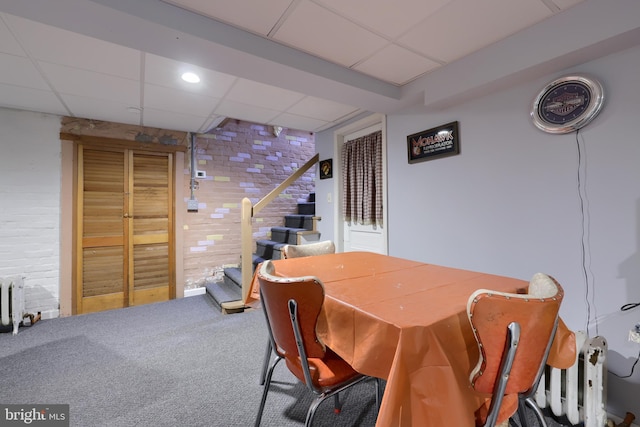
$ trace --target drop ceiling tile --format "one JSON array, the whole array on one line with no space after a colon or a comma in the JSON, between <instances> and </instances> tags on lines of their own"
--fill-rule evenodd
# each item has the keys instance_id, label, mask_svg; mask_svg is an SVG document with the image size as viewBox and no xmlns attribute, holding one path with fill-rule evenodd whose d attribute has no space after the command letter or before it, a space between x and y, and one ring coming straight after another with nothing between
<instances>
[{"instance_id":1,"label":"drop ceiling tile","mask_svg":"<svg viewBox=\"0 0 640 427\"><path fill-rule=\"evenodd\" d=\"M394 45L390 45L353 68L357 70L383 80L392 82L398 85L404 84L418 77L427 72L439 67L439 64L426 58L401 47Z\"/></svg>"},{"instance_id":2,"label":"drop ceiling tile","mask_svg":"<svg viewBox=\"0 0 640 427\"><path fill-rule=\"evenodd\" d=\"M206 120L206 122L199 128L197 130L198 133L206 133L220 125L226 118L227 117L215 115Z\"/></svg>"},{"instance_id":3,"label":"drop ceiling tile","mask_svg":"<svg viewBox=\"0 0 640 427\"><path fill-rule=\"evenodd\" d=\"M5 54L0 54L0 68L2 71L0 74L0 83L2 83L43 90L51 90L34 65L32 61L27 58L23 57Z\"/></svg>"},{"instance_id":4,"label":"drop ceiling tile","mask_svg":"<svg viewBox=\"0 0 640 427\"><path fill-rule=\"evenodd\" d=\"M392 1L386 0L316 0L316 2L325 5L338 13L363 26L391 38L395 38L403 34L452 0L396 0Z\"/></svg>"},{"instance_id":5,"label":"drop ceiling tile","mask_svg":"<svg viewBox=\"0 0 640 427\"><path fill-rule=\"evenodd\" d=\"M208 117L215 107L219 103L220 99L193 93L154 85L144 84L144 109L150 108L159 110L203 117Z\"/></svg>"},{"instance_id":6,"label":"drop ceiling tile","mask_svg":"<svg viewBox=\"0 0 640 427\"><path fill-rule=\"evenodd\" d=\"M168 3L180 6L186 9L250 31L265 36L268 34L293 1L291 0L246 0L240 1L218 0L162 0Z\"/></svg>"},{"instance_id":7,"label":"drop ceiling tile","mask_svg":"<svg viewBox=\"0 0 640 427\"><path fill-rule=\"evenodd\" d=\"M353 112L334 121L333 120L333 124L337 124L342 123L355 117L365 112L370 114L372 112L370 111L365 110L361 109L358 109Z\"/></svg>"},{"instance_id":8,"label":"drop ceiling tile","mask_svg":"<svg viewBox=\"0 0 640 427\"><path fill-rule=\"evenodd\" d=\"M181 131L194 131L200 129L207 122L208 118L191 115L152 109L145 109L143 115L143 125L146 126L172 130Z\"/></svg>"},{"instance_id":9,"label":"drop ceiling tile","mask_svg":"<svg viewBox=\"0 0 640 427\"><path fill-rule=\"evenodd\" d=\"M487 0L480 2L476 0L455 0L434 14L420 25L398 39L399 43L438 61L451 62L474 51L487 46L522 29L534 24L551 15L551 11L540 0ZM462 31L455 30L462 27ZM442 42L445 37L446 43Z\"/></svg>"},{"instance_id":10,"label":"drop ceiling tile","mask_svg":"<svg viewBox=\"0 0 640 427\"><path fill-rule=\"evenodd\" d=\"M329 122L337 120L358 110L356 107L346 105L324 99L307 96L291 108L287 110L287 112L298 116L311 117Z\"/></svg>"},{"instance_id":11,"label":"drop ceiling tile","mask_svg":"<svg viewBox=\"0 0 640 427\"><path fill-rule=\"evenodd\" d=\"M9 16L5 14L0 14L0 53L4 53L19 56L26 56L26 54L5 23L5 21Z\"/></svg>"},{"instance_id":12,"label":"drop ceiling tile","mask_svg":"<svg viewBox=\"0 0 640 427\"><path fill-rule=\"evenodd\" d=\"M188 122L200 129L212 123L206 97L226 100L217 107L212 103L210 109L221 115L261 123L280 117L289 121L288 127L299 128L317 126L301 117L324 123L320 128L329 128L362 110L339 104L330 105L301 93L255 84L209 70L202 70L202 84L190 87L177 79L182 63L145 53L6 14L0 14L0 106L87 117L95 113L101 119L135 123L140 117L125 111L128 106L140 107L146 98L147 104L142 116L161 124L180 116L172 127L181 127ZM228 23L361 72L400 85L408 82L421 71L428 72L435 65L425 57L443 63L452 61L544 19L557 9L564 10L583 0L393 0L243 0L237 3L226 0L163 0ZM6 2L12 9L45 21L50 18L20 2ZM64 23L63 12L70 20L93 19L82 15L82 10L65 11L61 9L51 22ZM118 26L102 28L98 23L94 33L112 37ZM160 26L167 25L156 20L155 7L170 8L157 4L149 9L149 22ZM174 10L176 18L195 18L182 10ZM69 113L58 97L62 98L75 109ZM80 5L93 0L72 0ZM239 31L221 32L235 37ZM206 23L206 18L197 18L197 24ZM138 40L129 40L132 46L138 45ZM147 88L137 81L146 79ZM36 94L43 94L43 100L36 99ZM88 108L84 113L79 109L79 105ZM17 94L26 85L24 95Z\"/></svg>"},{"instance_id":13,"label":"drop ceiling tile","mask_svg":"<svg viewBox=\"0 0 640 427\"><path fill-rule=\"evenodd\" d=\"M237 78L233 76L166 58L151 54L145 54L145 82L164 87L187 91L213 97L220 98L224 96ZM180 76L187 71L194 72L199 75L201 81L196 84L186 83Z\"/></svg>"},{"instance_id":14,"label":"drop ceiling tile","mask_svg":"<svg viewBox=\"0 0 640 427\"><path fill-rule=\"evenodd\" d=\"M570 7L582 2L584 0L552 0L554 4L555 4L562 10L568 9Z\"/></svg>"},{"instance_id":15,"label":"drop ceiling tile","mask_svg":"<svg viewBox=\"0 0 640 427\"><path fill-rule=\"evenodd\" d=\"M305 95L296 92L245 79L239 79L226 96L226 99L246 104L267 108L271 110L284 111L303 98Z\"/></svg>"},{"instance_id":16,"label":"drop ceiling tile","mask_svg":"<svg viewBox=\"0 0 640 427\"><path fill-rule=\"evenodd\" d=\"M8 21L27 52L33 58L47 62L132 79L140 79L140 52L135 50L100 40L14 16L9 16Z\"/></svg>"},{"instance_id":17,"label":"drop ceiling tile","mask_svg":"<svg viewBox=\"0 0 640 427\"><path fill-rule=\"evenodd\" d=\"M73 116L76 117L130 124L140 124L140 116L139 112L132 112L129 110L130 104L91 97L67 94L62 96L65 103L69 108Z\"/></svg>"},{"instance_id":18,"label":"drop ceiling tile","mask_svg":"<svg viewBox=\"0 0 640 427\"><path fill-rule=\"evenodd\" d=\"M327 124L327 122L321 120L295 115L293 114L283 113L267 123L277 126L280 126L292 129L301 130L314 130L323 126Z\"/></svg>"},{"instance_id":19,"label":"drop ceiling tile","mask_svg":"<svg viewBox=\"0 0 640 427\"><path fill-rule=\"evenodd\" d=\"M258 107L254 105L246 104L230 100L223 100L215 110L215 114L233 118L237 118L248 121L252 121L258 123L268 123L279 114L279 112L271 109Z\"/></svg>"},{"instance_id":20,"label":"drop ceiling tile","mask_svg":"<svg viewBox=\"0 0 640 427\"><path fill-rule=\"evenodd\" d=\"M62 115L68 115L69 113L53 92L4 84L0 84L0 98L4 107L18 109Z\"/></svg>"},{"instance_id":21,"label":"drop ceiling tile","mask_svg":"<svg viewBox=\"0 0 640 427\"><path fill-rule=\"evenodd\" d=\"M273 37L276 40L341 65L349 67L367 57L387 44L387 40L373 33L334 13L307 0L302 0L288 18L276 32Z\"/></svg>"},{"instance_id":22,"label":"drop ceiling tile","mask_svg":"<svg viewBox=\"0 0 640 427\"><path fill-rule=\"evenodd\" d=\"M133 106L140 106L140 84L136 81L110 75L93 72L75 68L71 68L55 64L41 62L39 65L43 69L56 92L101 100L121 103Z\"/></svg>"}]
</instances>

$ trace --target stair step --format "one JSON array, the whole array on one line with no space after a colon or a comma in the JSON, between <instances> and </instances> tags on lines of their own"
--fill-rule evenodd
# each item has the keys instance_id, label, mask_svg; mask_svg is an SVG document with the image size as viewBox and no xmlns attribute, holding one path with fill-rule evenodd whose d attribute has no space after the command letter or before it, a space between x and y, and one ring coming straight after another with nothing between
<instances>
[{"instance_id":1,"label":"stair step","mask_svg":"<svg viewBox=\"0 0 640 427\"><path fill-rule=\"evenodd\" d=\"M289 215L285 216L285 227L298 228L303 228L307 230L313 230L314 222L314 215L303 215L297 214L299 215Z\"/></svg>"},{"instance_id":2,"label":"stair step","mask_svg":"<svg viewBox=\"0 0 640 427\"><path fill-rule=\"evenodd\" d=\"M281 227L271 227L271 240L276 242L288 244L297 244L297 236L298 232L302 232L309 231L303 228Z\"/></svg>"},{"instance_id":3,"label":"stair step","mask_svg":"<svg viewBox=\"0 0 640 427\"><path fill-rule=\"evenodd\" d=\"M206 291L213 299L216 304L221 307L223 303L235 301L242 299L242 289L234 283L225 279L226 280L211 283L206 285Z\"/></svg>"},{"instance_id":4,"label":"stair step","mask_svg":"<svg viewBox=\"0 0 640 427\"><path fill-rule=\"evenodd\" d=\"M298 203L298 214L307 215L315 215L315 202L300 202L302 203Z\"/></svg>"},{"instance_id":5,"label":"stair step","mask_svg":"<svg viewBox=\"0 0 640 427\"><path fill-rule=\"evenodd\" d=\"M317 231L308 231L303 233L299 236L300 238L300 244L305 244L319 241L321 233Z\"/></svg>"},{"instance_id":6,"label":"stair step","mask_svg":"<svg viewBox=\"0 0 640 427\"><path fill-rule=\"evenodd\" d=\"M256 243L256 256L262 258L262 260L267 259L281 259L281 248L287 244L281 242L270 240L257 240ZM255 266L255 259L254 264Z\"/></svg>"},{"instance_id":7,"label":"stair step","mask_svg":"<svg viewBox=\"0 0 640 427\"><path fill-rule=\"evenodd\" d=\"M259 264L269 259L273 259L273 260L277 259L281 259L280 257L278 258L264 258L259 256L255 254L253 254L252 257L252 263L253 271L255 272L256 269Z\"/></svg>"},{"instance_id":8,"label":"stair step","mask_svg":"<svg viewBox=\"0 0 640 427\"><path fill-rule=\"evenodd\" d=\"M242 285L242 278L241 269L236 267L229 267L224 269L224 280L230 285L234 285L240 289Z\"/></svg>"}]
</instances>

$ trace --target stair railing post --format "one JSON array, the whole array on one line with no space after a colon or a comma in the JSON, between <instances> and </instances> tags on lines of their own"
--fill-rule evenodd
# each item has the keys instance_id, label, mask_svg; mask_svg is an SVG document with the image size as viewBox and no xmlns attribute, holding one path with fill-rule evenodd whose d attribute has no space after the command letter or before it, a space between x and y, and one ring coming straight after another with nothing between
<instances>
[{"instance_id":1,"label":"stair railing post","mask_svg":"<svg viewBox=\"0 0 640 427\"><path fill-rule=\"evenodd\" d=\"M317 152L313 157L297 170L288 178L253 206L249 198L243 198L241 204L241 260L242 300L233 302L223 303L223 311L227 309L232 310L239 308L248 298L249 293L253 276L253 259L252 255L253 247L252 218L274 199L291 184L301 176L312 166L319 161L319 155Z\"/></svg>"},{"instance_id":2,"label":"stair railing post","mask_svg":"<svg viewBox=\"0 0 640 427\"><path fill-rule=\"evenodd\" d=\"M253 244L252 233L252 224L253 208L250 199L245 197L242 201L241 206L241 267L242 289L242 301L246 301L250 289L253 269L252 266L252 248Z\"/></svg>"}]
</instances>

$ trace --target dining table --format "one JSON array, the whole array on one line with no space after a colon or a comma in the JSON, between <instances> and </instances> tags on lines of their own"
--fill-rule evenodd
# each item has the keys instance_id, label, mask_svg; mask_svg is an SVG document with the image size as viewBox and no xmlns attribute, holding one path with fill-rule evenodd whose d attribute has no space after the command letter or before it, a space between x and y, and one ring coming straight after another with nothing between
<instances>
[{"instance_id":1,"label":"dining table","mask_svg":"<svg viewBox=\"0 0 640 427\"><path fill-rule=\"evenodd\" d=\"M526 293L529 282L520 279L433 264L369 252L347 252L300 258L293 258L273 261L277 275L286 277L315 276L324 284L325 299L317 326L318 335L324 343L360 373L387 380L376 423L376 427L435 426L474 427L476 412L491 396L478 393L471 386L469 375L479 358L479 350L467 314L467 302L471 294L479 288L514 293ZM561 320L548 363L559 368L566 368L575 362L575 336ZM259 284L255 275L246 302L250 306L259 306Z\"/></svg>"}]
</instances>

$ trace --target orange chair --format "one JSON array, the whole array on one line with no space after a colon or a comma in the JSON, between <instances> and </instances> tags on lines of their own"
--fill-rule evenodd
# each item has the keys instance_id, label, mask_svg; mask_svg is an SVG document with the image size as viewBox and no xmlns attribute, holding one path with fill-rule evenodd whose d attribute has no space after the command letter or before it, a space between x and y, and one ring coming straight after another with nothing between
<instances>
[{"instance_id":1,"label":"orange chair","mask_svg":"<svg viewBox=\"0 0 640 427\"><path fill-rule=\"evenodd\" d=\"M277 355L267 372L263 394L255 424L256 427L260 424L274 369L279 361L284 359L288 368L317 398L311 405L307 413L305 425L310 426L317 408L326 399L334 395L336 412L340 410L338 393L371 377L358 373L345 361L324 345L316 333L316 323L324 301L324 286L318 278L311 276L289 278L276 276L272 261L264 261L256 274L260 284L261 301L270 335L271 344ZM376 382L376 402L379 408L381 396L380 381Z\"/></svg>"},{"instance_id":2,"label":"orange chair","mask_svg":"<svg viewBox=\"0 0 640 427\"><path fill-rule=\"evenodd\" d=\"M547 426L544 416L532 398L545 367L558 324L558 313L564 294L561 286L551 277L538 272L532 279L526 294L505 293L483 289L475 291L468 300L467 312L479 349L480 355L477 365L471 372L470 379L473 388L478 392L488 394L488 403L476 412L476 426L492 427L508 419L517 412L523 427L528 427L524 409L527 405L534 411L542 426Z\"/></svg>"},{"instance_id":3,"label":"orange chair","mask_svg":"<svg viewBox=\"0 0 640 427\"><path fill-rule=\"evenodd\" d=\"M307 257L335 253L335 244L330 240L329 240L300 245L286 245L282 247L281 251L283 259ZM266 374L271 357L272 351L271 342L268 340L264 358L262 372L260 378L260 385L264 384Z\"/></svg>"}]
</instances>

